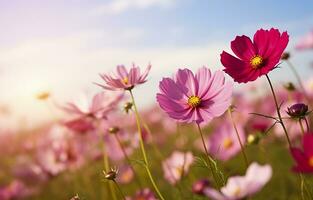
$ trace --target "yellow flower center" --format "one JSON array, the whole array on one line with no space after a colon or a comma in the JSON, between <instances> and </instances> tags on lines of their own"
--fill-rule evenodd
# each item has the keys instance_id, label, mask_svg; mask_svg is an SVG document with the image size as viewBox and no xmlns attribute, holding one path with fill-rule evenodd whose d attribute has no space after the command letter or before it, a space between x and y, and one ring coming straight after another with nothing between
<instances>
[{"instance_id":1,"label":"yellow flower center","mask_svg":"<svg viewBox=\"0 0 313 200\"><path fill-rule=\"evenodd\" d=\"M310 157L308 162L309 166L313 167L313 156Z\"/></svg>"},{"instance_id":2,"label":"yellow flower center","mask_svg":"<svg viewBox=\"0 0 313 200\"><path fill-rule=\"evenodd\" d=\"M127 85L129 81L127 77L126 76L123 80L122 78L122 82L126 85Z\"/></svg>"},{"instance_id":3,"label":"yellow flower center","mask_svg":"<svg viewBox=\"0 0 313 200\"><path fill-rule=\"evenodd\" d=\"M180 175L181 176L183 172L183 166L180 166L175 168L176 173Z\"/></svg>"},{"instance_id":4,"label":"yellow flower center","mask_svg":"<svg viewBox=\"0 0 313 200\"><path fill-rule=\"evenodd\" d=\"M226 138L226 140L225 138L223 142L223 146L225 149L229 149L231 146L232 148L233 142L230 138Z\"/></svg>"},{"instance_id":5,"label":"yellow flower center","mask_svg":"<svg viewBox=\"0 0 313 200\"><path fill-rule=\"evenodd\" d=\"M241 191L242 190L238 187L237 187L234 192L234 196L237 197L240 195Z\"/></svg>"},{"instance_id":6,"label":"yellow flower center","mask_svg":"<svg viewBox=\"0 0 313 200\"><path fill-rule=\"evenodd\" d=\"M39 92L41 93L37 94L36 98L40 100L45 100L49 98L50 97L50 93L48 92Z\"/></svg>"},{"instance_id":7,"label":"yellow flower center","mask_svg":"<svg viewBox=\"0 0 313 200\"><path fill-rule=\"evenodd\" d=\"M194 108L199 106L201 102L201 99L197 96L190 96L188 100L188 105Z\"/></svg>"},{"instance_id":8,"label":"yellow flower center","mask_svg":"<svg viewBox=\"0 0 313 200\"><path fill-rule=\"evenodd\" d=\"M263 62L263 58L261 56L257 55L253 57L250 61L251 66L255 69L260 68L258 67L262 66Z\"/></svg>"}]
</instances>

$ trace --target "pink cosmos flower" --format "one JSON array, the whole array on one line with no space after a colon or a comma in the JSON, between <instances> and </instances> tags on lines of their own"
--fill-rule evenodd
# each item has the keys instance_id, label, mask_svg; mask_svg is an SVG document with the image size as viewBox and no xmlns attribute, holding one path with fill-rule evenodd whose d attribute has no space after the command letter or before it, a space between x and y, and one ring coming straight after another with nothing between
<instances>
[{"instance_id":1,"label":"pink cosmos flower","mask_svg":"<svg viewBox=\"0 0 313 200\"><path fill-rule=\"evenodd\" d=\"M157 100L161 108L172 118L178 121L191 123L192 122L200 123L209 121L215 117L221 116L230 105L231 104L232 86L231 82L226 81L222 71L216 71L213 75L208 68L202 66L195 75L188 69L179 69L174 78L163 78L159 85L160 91L157 95Z\"/></svg>"},{"instance_id":2,"label":"pink cosmos flower","mask_svg":"<svg viewBox=\"0 0 313 200\"><path fill-rule=\"evenodd\" d=\"M297 163L297 165L293 167L293 170L296 172L307 173L313 173L313 133L306 133L303 138L302 142L303 150L302 150L298 148L291 148L290 150L292 155L294 159Z\"/></svg>"},{"instance_id":3,"label":"pink cosmos flower","mask_svg":"<svg viewBox=\"0 0 313 200\"><path fill-rule=\"evenodd\" d=\"M144 188L144 189L137 191L134 197L126 197L126 200L157 200L157 199L154 193L148 188Z\"/></svg>"},{"instance_id":4,"label":"pink cosmos flower","mask_svg":"<svg viewBox=\"0 0 313 200\"><path fill-rule=\"evenodd\" d=\"M209 138L208 150L214 157L223 161L227 161L228 160L237 154L241 149L239 141L238 141L236 133L234 128L231 124L227 123L224 123L219 126ZM237 123L237 128L242 144L244 145L246 141L245 132L244 134L243 126L239 123Z\"/></svg>"},{"instance_id":5,"label":"pink cosmos flower","mask_svg":"<svg viewBox=\"0 0 313 200\"><path fill-rule=\"evenodd\" d=\"M13 180L11 183L6 186L0 187L0 199L3 200L4 200L23 199L35 193L35 190L33 189L28 188L24 183L19 180Z\"/></svg>"},{"instance_id":6,"label":"pink cosmos flower","mask_svg":"<svg viewBox=\"0 0 313 200\"><path fill-rule=\"evenodd\" d=\"M289 41L289 36L286 32L280 33L279 30L273 28L269 30L259 29L255 34L252 42L250 38L244 35L236 37L231 43L231 48L237 57L235 57L224 51L222 52L221 57L221 61L225 68L224 71L232 77L236 82L240 83L244 83L255 80L259 77L266 74L275 68L279 62L282 54L284 51Z\"/></svg>"},{"instance_id":7,"label":"pink cosmos flower","mask_svg":"<svg viewBox=\"0 0 313 200\"><path fill-rule=\"evenodd\" d=\"M221 188L220 192L214 189L208 187L204 191L205 195L214 200L238 200L246 198L244 197L249 197L256 193L260 191L263 187L270 179L272 175L272 169L270 165L266 165L262 166L254 162L248 168L245 176L234 176L229 178L225 186Z\"/></svg>"},{"instance_id":8,"label":"pink cosmos flower","mask_svg":"<svg viewBox=\"0 0 313 200\"><path fill-rule=\"evenodd\" d=\"M117 103L122 99L123 95L124 94L118 93L120 94L110 94L103 92L97 93L99 94L94 95L90 103L86 97L83 97L76 99L76 102L70 103L63 107L63 110L70 114L74 115L78 117L85 117L87 116L97 118L104 118L106 114L116 107Z\"/></svg>"},{"instance_id":9,"label":"pink cosmos flower","mask_svg":"<svg viewBox=\"0 0 313 200\"><path fill-rule=\"evenodd\" d=\"M172 153L172 155L170 157L163 161L162 165L164 172L165 179L169 181L170 183L174 185L175 184L181 179L184 174L188 174L187 173L190 167L194 160L194 158L191 152L187 152L185 153L176 151Z\"/></svg>"},{"instance_id":10,"label":"pink cosmos flower","mask_svg":"<svg viewBox=\"0 0 313 200\"><path fill-rule=\"evenodd\" d=\"M134 64L133 64L132 68L129 69L131 70L127 70L124 65L118 65L116 71L117 73L112 75L100 74L100 76L104 81L105 82L102 86L102 84L96 84L98 85L104 89L109 90L119 90L123 89L126 90L130 90L137 85L142 84L146 82L146 79L151 68L151 67L150 63L143 74L141 74L140 69L139 67Z\"/></svg>"},{"instance_id":11,"label":"pink cosmos flower","mask_svg":"<svg viewBox=\"0 0 313 200\"><path fill-rule=\"evenodd\" d=\"M133 179L134 177L134 173L131 167L127 165L123 165L122 167L119 167L119 173L117 177L117 182L122 184L126 184L130 183Z\"/></svg>"},{"instance_id":12,"label":"pink cosmos flower","mask_svg":"<svg viewBox=\"0 0 313 200\"><path fill-rule=\"evenodd\" d=\"M119 93L120 94L112 94L108 95L108 94L104 92L100 92L94 96L90 103L86 97L86 96L76 99L76 102L70 103L61 108L68 113L74 116L74 119L65 122L64 125L72 130L77 131L75 132L83 133L89 130L94 130L94 119L100 119L105 118L107 114L115 108L120 100L123 98L123 94Z\"/></svg>"},{"instance_id":13,"label":"pink cosmos flower","mask_svg":"<svg viewBox=\"0 0 313 200\"><path fill-rule=\"evenodd\" d=\"M313 49L313 29L303 37L300 40L296 45L296 49L298 50Z\"/></svg>"}]
</instances>

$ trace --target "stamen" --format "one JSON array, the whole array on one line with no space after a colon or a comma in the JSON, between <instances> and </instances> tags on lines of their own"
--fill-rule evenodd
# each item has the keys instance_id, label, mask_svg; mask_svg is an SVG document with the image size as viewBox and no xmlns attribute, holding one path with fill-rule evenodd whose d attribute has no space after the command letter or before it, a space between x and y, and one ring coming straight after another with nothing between
<instances>
[{"instance_id":1,"label":"stamen","mask_svg":"<svg viewBox=\"0 0 313 200\"><path fill-rule=\"evenodd\" d=\"M225 149L229 149L231 146L232 148L233 142L230 138L226 138L223 142L223 146Z\"/></svg>"},{"instance_id":2,"label":"stamen","mask_svg":"<svg viewBox=\"0 0 313 200\"><path fill-rule=\"evenodd\" d=\"M261 56L257 55L255 56L252 58L251 57L250 63L253 68L256 69L263 65L263 58Z\"/></svg>"},{"instance_id":3,"label":"stamen","mask_svg":"<svg viewBox=\"0 0 313 200\"><path fill-rule=\"evenodd\" d=\"M190 96L188 100L188 105L194 108L199 106L201 103L201 99L197 96Z\"/></svg>"},{"instance_id":4,"label":"stamen","mask_svg":"<svg viewBox=\"0 0 313 200\"><path fill-rule=\"evenodd\" d=\"M127 77L126 76L123 80L122 78L122 82L126 85L127 85L129 81Z\"/></svg>"}]
</instances>

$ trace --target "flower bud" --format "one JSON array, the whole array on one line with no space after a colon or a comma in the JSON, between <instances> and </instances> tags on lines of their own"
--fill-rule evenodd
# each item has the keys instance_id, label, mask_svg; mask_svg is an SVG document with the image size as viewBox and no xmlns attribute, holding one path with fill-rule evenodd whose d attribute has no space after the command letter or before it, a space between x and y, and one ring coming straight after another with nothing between
<instances>
[{"instance_id":1,"label":"flower bud","mask_svg":"<svg viewBox=\"0 0 313 200\"><path fill-rule=\"evenodd\" d=\"M295 91L296 89L293 83L291 82L287 82L289 83L284 84L284 88L289 91Z\"/></svg>"},{"instance_id":2,"label":"flower bud","mask_svg":"<svg viewBox=\"0 0 313 200\"><path fill-rule=\"evenodd\" d=\"M300 118L300 119L305 117L308 113L309 114L308 110L308 106L302 103L298 103L296 104L295 104L288 108L288 110L286 111L289 116L293 118Z\"/></svg>"},{"instance_id":3,"label":"flower bud","mask_svg":"<svg viewBox=\"0 0 313 200\"><path fill-rule=\"evenodd\" d=\"M195 182L194 183L192 187L192 192L199 195L204 195L204 189L210 185L209 181L206 179L201 179Z\"/></svg>"},{"instance_id":4,"label":"flower bud","mask_svg":"<svg viewBox=\"0 0 313 200\"><path fill-rule=\"evenodd\" d=\"M284 52L281 57L281 60L288 60L290 57L290 53L288 52Z\"/></svg>"},{"instance_id":5,"label":"flower bud","mask_svg":"<svg viewBox=\"0 0 313 200\"><path fill-rule=\"evenodd\" d=\"M124 111L128 114L131 109L132 109L133 105L133 103L131 102L126 102L124 105Z\"/></svg>"},{"instance_id":6,"label":"flower bud","mask_svg":"<svg viewBox=\"0 0 313 200\"><path fill-rule=\"evenodd\" d=\"M111 170L107 172L103 171L103 172L105 179L114 181L117 176L118 172L118 169L116 168L111 168Z\"/></svg>"},{"instance_id":7,"label":"flower bud","mask_svg":"<svg viewBox=\"0 0 313 200\"><path fill-rule=\"evenodd\" d=\"M247 143L250 145L254 144L258 144L260 140L261 139L259 135L255 134L249 134L247 138Z\"/></svg>"},{"instance_id":8,"label":"flower bud","mask_svg":"<svg viewBox=\"0 0 313 200\"><path fill-rule=\"evenodd\" d=\"M78 195L77 193L75 196L70 199L71 200L80 200L79 196Z\"/></svg>"},{"instance_id":9,"label":"flower bud","mask_svg":"<svg viewBox=\"0 0 313 200\"><path fill-rule=\"evenodd\" d=\"M119 127L115 127L117 126L109 128L108 132L109 130L109 133L114 134L118 133L120 131Z\"/></svg>"}]
</instances>

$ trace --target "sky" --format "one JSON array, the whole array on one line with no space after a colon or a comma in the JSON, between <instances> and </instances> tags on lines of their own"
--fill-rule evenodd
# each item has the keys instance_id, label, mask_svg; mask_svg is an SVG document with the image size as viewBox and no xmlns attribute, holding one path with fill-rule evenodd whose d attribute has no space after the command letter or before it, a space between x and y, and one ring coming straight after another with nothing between
<instances>
[{"instance_id":1,"label":"sky","mask_svg":"<svg viewBox=\"0 0 313 200\"><path fill-rule=\"evenodd\" d=\"M155 103L155 95L158 90L158 83L163 76L170 76L179 68L187 67L194 70L205 65L215 70L222 69L219 54L224 50L230 51L229 45L236 35L244 35L253 36L254 32L260 28L268 28L275 27L290 34L290 42L287 49L293 54L292 61L296 66L301 75L308 79L312 71L308 66L312 59L312 52L295 52L294 46L301 36L313 29L313 1L309 0L296 1L268 0L253 0L249 1L231 0L99 0L44 0L14 0L8 1L0 0L0 91L0 107L9 106L11 117L0 116L0 124L23 121L28 126L33 126L55 115L52 106L38 101L34 98L37 93L43 91L49 91L52 95L54 101L61 104L72 100L83 93L90 96L101 90L92 82L102 82L97 74L111 72L119 63L129 66L134 62L144 69L150 62L153 67L149 76L149 81L135 91L135 95L140 105L144 107ZM280 72L274 71L271 75L277 83L287 79L293 80L292 73L284 66Z\"/></svg>"}]
</instances>

